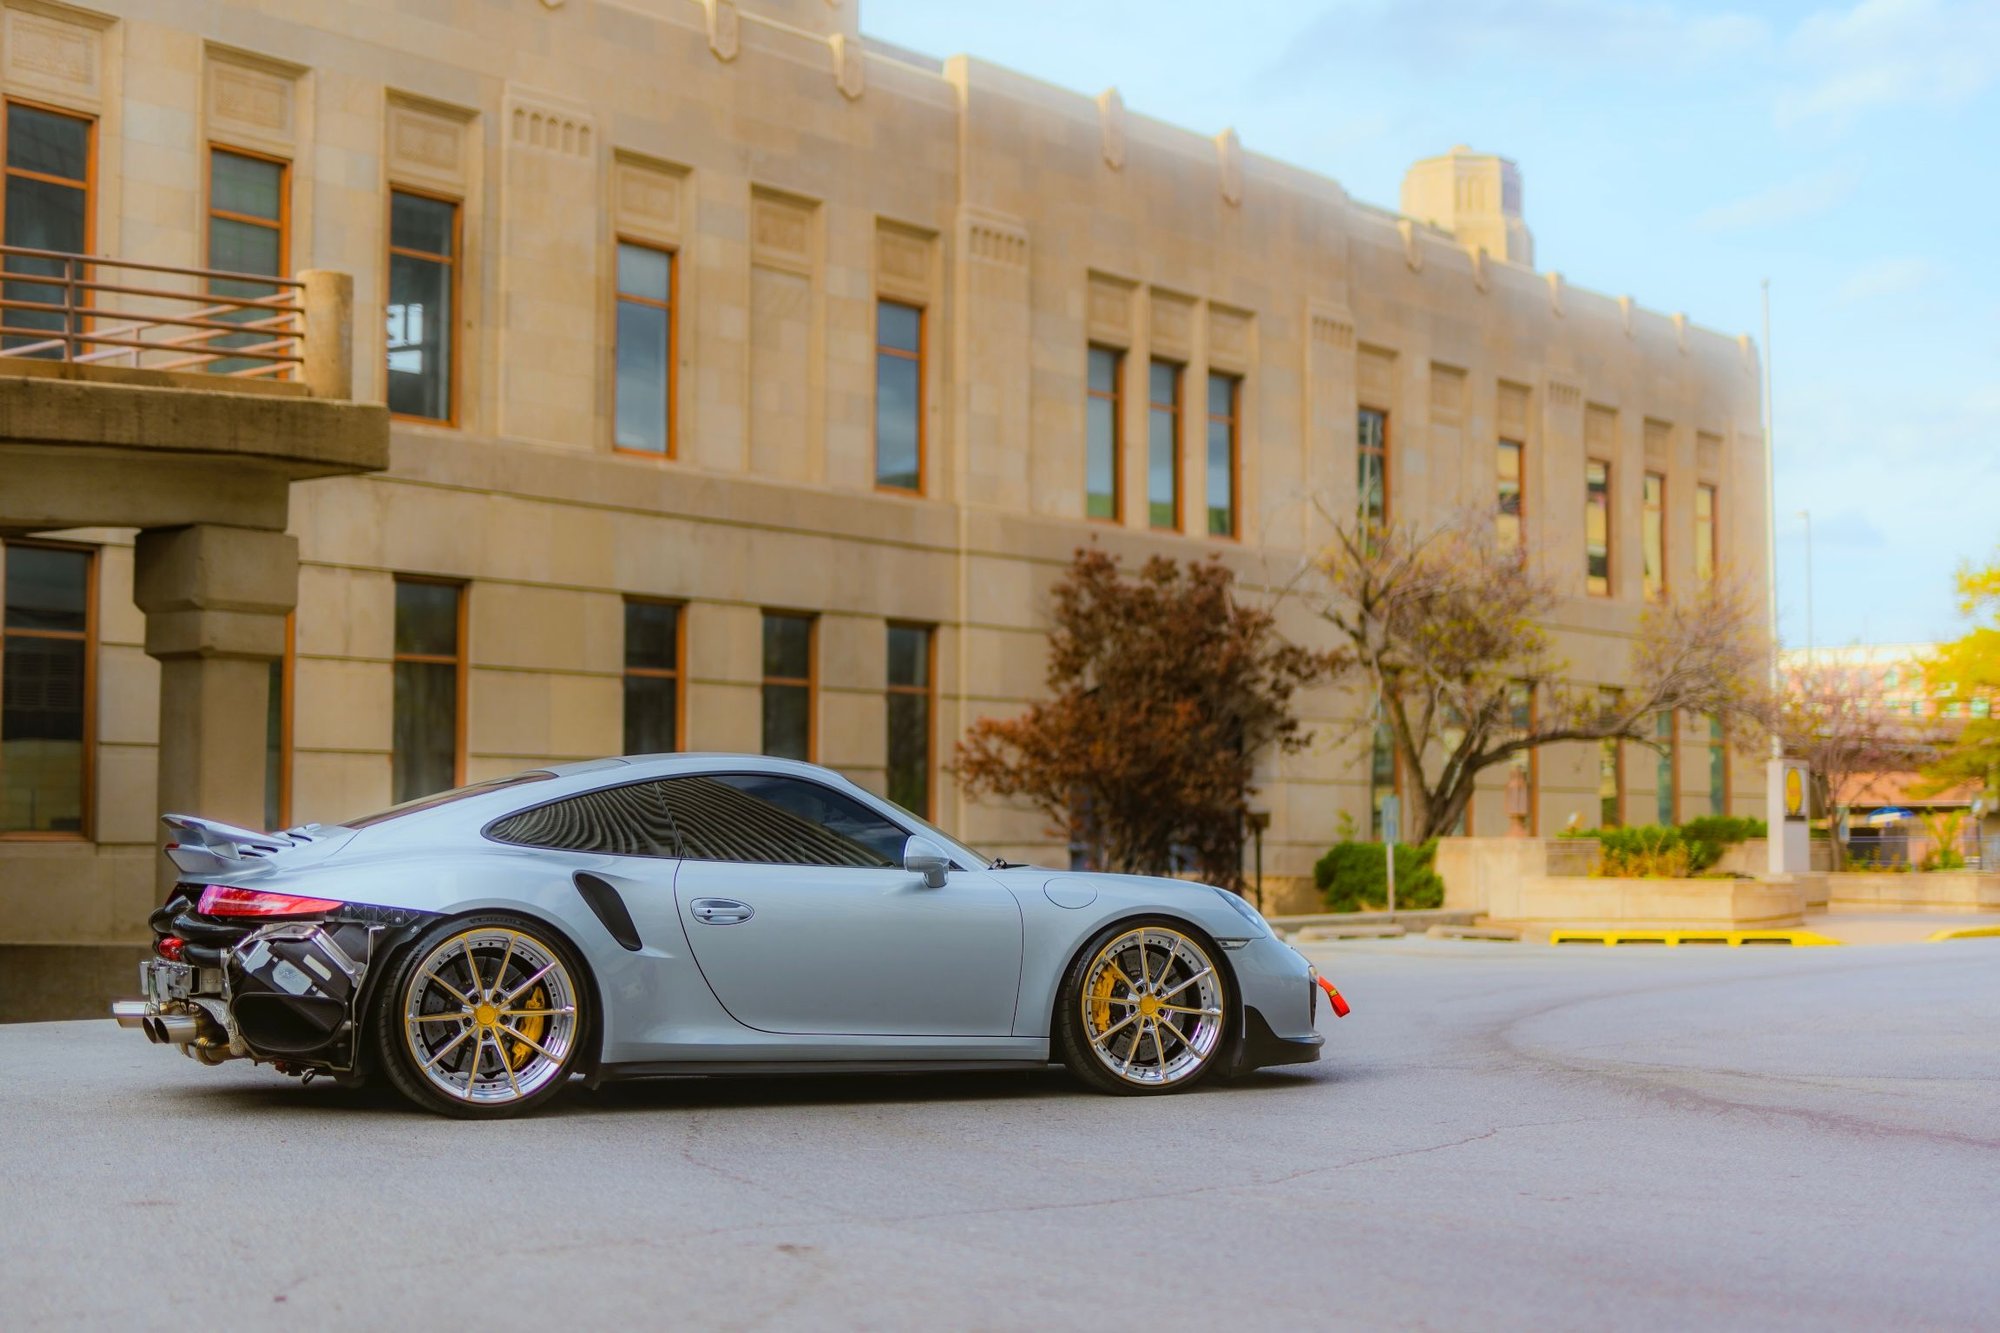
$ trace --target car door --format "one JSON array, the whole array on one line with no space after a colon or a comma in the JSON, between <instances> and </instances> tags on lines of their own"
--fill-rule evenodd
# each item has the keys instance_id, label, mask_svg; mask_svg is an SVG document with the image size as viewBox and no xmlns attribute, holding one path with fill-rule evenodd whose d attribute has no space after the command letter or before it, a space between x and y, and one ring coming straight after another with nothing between
<instances>
[{"instance_id":1,"label":"car door","mask_svg":"<svg viewBox=\"0 0 2000 1333\"><path fill-rule=\"evenodd\" d=\"M776 1033L902 1036L1005 1036L1011 1033L1020 980L1022 941L1021 912L1011 893L980 867L955 867L938 889L900 865L908 832L881 812L824 784L777 773L727 773L671 778L662 783L685 853L675 878L675 897L697 963L722 1006L745 1026Z\"/></svg>"}]
</instances>

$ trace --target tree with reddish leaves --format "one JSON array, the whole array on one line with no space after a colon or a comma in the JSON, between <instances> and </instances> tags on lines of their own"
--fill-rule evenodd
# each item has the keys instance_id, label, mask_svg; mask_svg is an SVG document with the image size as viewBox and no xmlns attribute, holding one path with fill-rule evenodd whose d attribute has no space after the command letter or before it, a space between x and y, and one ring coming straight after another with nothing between
<instances>
[{"instance_id":1,"label":"tree with reddish leaves","mask_svg":"<svg viewBox=\"0 0 2000 1333\"><path fill-rule=\"evenodd\" d=\"M1027 800L1052 821L1051 833L1088 848L1097 867L1121 872L1164 874L1191 867L1210 883L1237 888L1255 758L1268 746L1295 752L1309 739L1290 709L1294 692L1323 674L1324 658L1279 638L1272 613L1237 600L1232 572L1217 559L1182 563L1155 556L1129 577L1115 558L1094 547L1078 549L1066 576L1055 586L1047 682L1051 697L1012 719L981 719L956 746L956 772L970 794Z\"/></svg>"}]
</instances>

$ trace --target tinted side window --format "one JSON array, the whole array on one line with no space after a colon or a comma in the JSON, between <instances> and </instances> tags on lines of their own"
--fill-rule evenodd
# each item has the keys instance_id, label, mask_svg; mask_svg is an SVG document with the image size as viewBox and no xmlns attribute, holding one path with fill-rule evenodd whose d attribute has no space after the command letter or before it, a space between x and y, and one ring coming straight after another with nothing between
<instances>
[{"instance_id":1,"label":"tinted side window","mask_svg":"<svg viewBox=\"0 0 2000 1333\"><path fill-rule=\"evenodd\" d=\"M490 827L488 835L499 841L528 846L603 854L650 856L672 858L679 855L673 822L661 797L661 783L649 782L624 785L582 794L509 816Z\"/></svg>"},{"instance_id":2,"label":"tinted side window","mask_svg":"<svg viewBox=\"0 0 2000 1333\"><path fill-rule=\"evenodd\" d=\"M668 807L691 859L794 865L885 868L900 865L907 832L853 799L818 784L792 778L765 774L722 774L670 779L661 784Z\"/></svg>"}]
</instances>

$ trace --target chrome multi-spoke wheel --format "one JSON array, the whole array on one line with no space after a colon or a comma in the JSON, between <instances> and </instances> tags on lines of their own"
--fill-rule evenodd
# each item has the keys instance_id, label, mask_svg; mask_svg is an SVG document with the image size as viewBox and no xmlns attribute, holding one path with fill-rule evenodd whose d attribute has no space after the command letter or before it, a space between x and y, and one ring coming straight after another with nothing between
<instances>
[{"instance_id":1,"label":"chrome multi-spoke wheel","mask_svg":"<svg viewBox=\"0 0 2000 1333\"><path fill-rule=\"evenodd\" d=\"M506 918L453 922L429 932L415 944L380 1018L398 1030L382 1037L400 1086L424 1103L461 1114L507 1114L551 1095L573 1067L583 1031L582 989L568 951L527 924Z\"/></svg>"},{"instance_id":2,"label":"chrome multi-spoke wheel","mask_svg":"<svg viewBox=\"0 0 2000 1333\"><path fill-rule=\"evenodd\" d=\"M1189 933L1167 925L1147 923L1113 929L1081 958L1067 989L1064 1034L1066 1060L1092 1083L1119 1091L1163 1092L1190 1084L1209 1069L1228 1034L1228 987L1204 943Z\"/></svg>"}]
</instances>

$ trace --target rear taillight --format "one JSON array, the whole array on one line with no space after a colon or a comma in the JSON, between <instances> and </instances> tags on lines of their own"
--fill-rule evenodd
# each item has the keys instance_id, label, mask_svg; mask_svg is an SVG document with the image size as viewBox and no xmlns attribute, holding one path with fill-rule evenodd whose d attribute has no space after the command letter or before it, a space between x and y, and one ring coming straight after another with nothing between
<instances>
[{"instance_id":1,"label":"rear taillight","mask_svg":"<svg viewBox=\"0 0 2000 1333\"><path fill-rule=\"evenodd\" d=\"M185 942L181 937L166 936L159 939L155 946L156 954L164 960L174 962L183 961Z\"/></svg>"},{"instance_id":2,"label":"rear taillight","mask_svg":"<svg viewBox=\"0 0 2000 1333\"><path fill-rule=\"evenodd\" d=\"M203 889L197 909L201 915L227 917L289 917L321 915L345 906L342 901L225 886L211 885Z\"/></svg>"}]
</instances>

